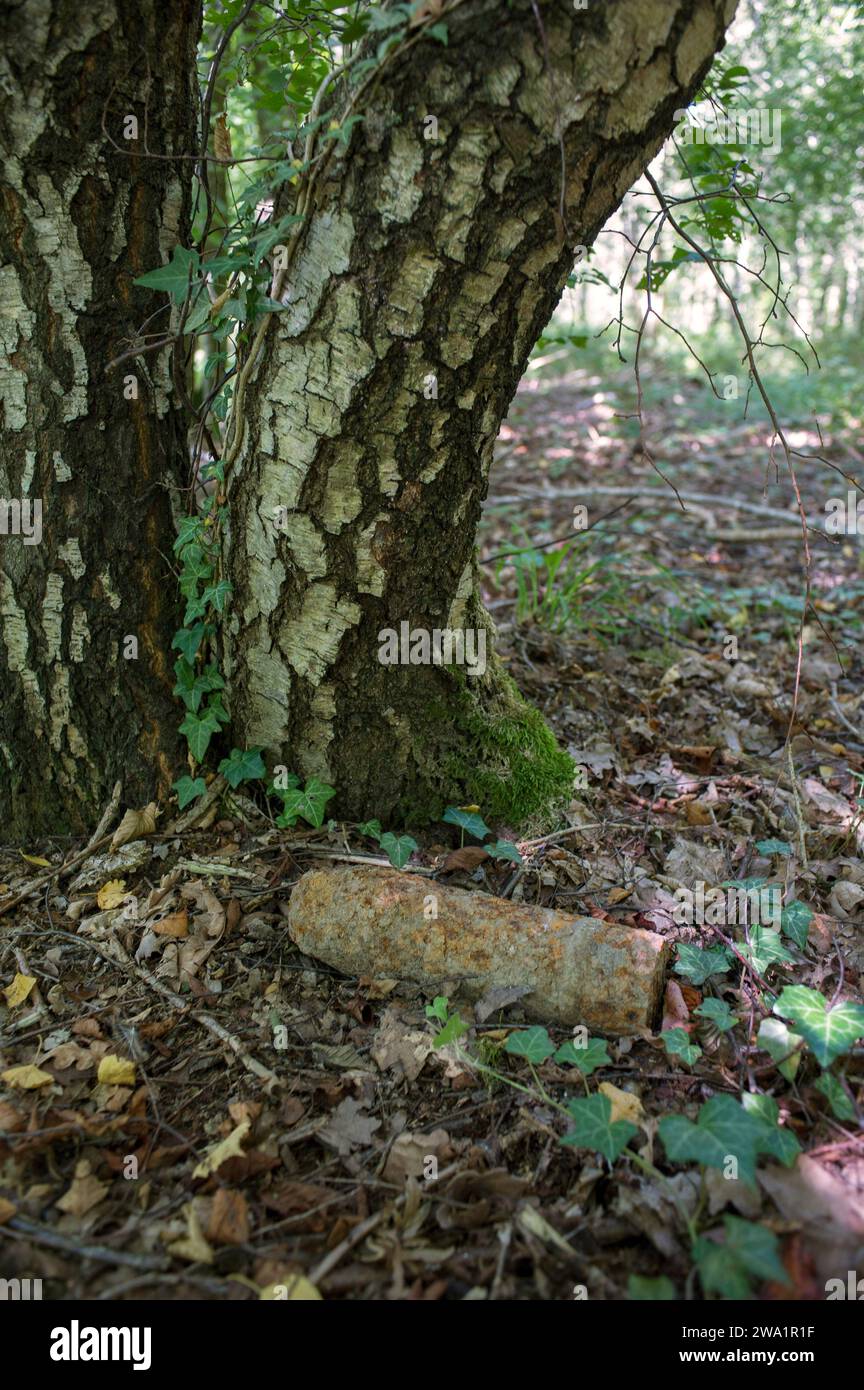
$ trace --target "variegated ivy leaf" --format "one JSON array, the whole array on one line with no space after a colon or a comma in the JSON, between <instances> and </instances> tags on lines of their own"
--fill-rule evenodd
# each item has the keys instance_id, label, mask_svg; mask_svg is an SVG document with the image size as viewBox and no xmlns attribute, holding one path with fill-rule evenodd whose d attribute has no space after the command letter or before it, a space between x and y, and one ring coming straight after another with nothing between
<instances>
[{"instance_id":1,"label":"variegated ivy leaf","mask_svg":"<svg viewBox=\"0 0 864 1390\"><path fill-rule=\"evenodd\" d=\"M839 1003L830 1009L822 993L804 986L786 986L774 1005L774 1012L792 1021L798 1031L805 1039L822 1067L828 1067L835 1058L849 1051L857 1040L864 1035L864 1006L847 1001Z\"/></svg>"}]
</instances>

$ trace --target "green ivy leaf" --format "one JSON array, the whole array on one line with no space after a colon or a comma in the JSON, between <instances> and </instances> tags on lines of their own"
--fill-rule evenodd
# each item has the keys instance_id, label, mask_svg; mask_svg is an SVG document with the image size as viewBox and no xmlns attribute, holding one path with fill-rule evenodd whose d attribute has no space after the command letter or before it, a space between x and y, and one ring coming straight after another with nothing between
<instances>
[{"instance_id":1,"label":"green ivy leaf","mask_svg":"<svg viewBox=\"0 0 864 1390\"><path fill-rule=\"evenodd\" d=\"M187 546L198 543L203 533L204 528L202 519L198 515L182 517L178 529L178 534L173 547L175 553L180 554Z\"/></svg>"},{"instance_id":2,"label":"green ivy leaf","mask_svg":"<svg viewBox=\"0 0 864 1390\"><path fill-rule=\"evenodd\" d=\"M801 1150L800 1144L792 1131L779 1126L779 1104L770 1096L763 1093L744 1092L741 1098L741 1103L744 1109L764 1125L764 1143L761 1147L761 1151L773 1156L786 1166L792 1166Z\"/></svg>"},{"instance_id":3,"label":"green ivy leaf","mask_svg":"<svg viewBox=\"0 0 864 1390\"><path fill-rule=\"evenodd\" d=\"M381 822L377 819L373 819L359 824L357 828L358 833L380 841L382 830Z\"/></svg>"},{"instance_id":4,"label":"green ivy leaf","mask_svg":"<svg viewBox=\"0 0 864 1390\"><path fill-rule=\"evenodd\" d=\"M484 846L490 856L497 859L508 860L521 865L523 862L521 855L516 845L511 842L498 840L495 844L488 844Z\"/></svg>"},{"instance_id":5,"label":"green ivy leaf","mask_svg":"<svg viewBox=\"0 0 864 1390\"><path fill-rule=\"evenodd\" d=\"M678 1163L694 1162L722 1170L730 1157L737 1159L738 1175L750 1185L754 1184L757 1153L770 1152L773 1145L762 1120L751 1114L729 1095L714 1096L701 1107L696 1124L681 1115L666 1116L659 1121L659 1133L670 1161Z\"/></svg>"},{"instance_id":6,"label":"green ivy leaf","mask_svg":"<svg viewBox=\"0 0 864 1390\"><path fill-rule=\"evenodd\" d=\"M158 290L166 291L175 303L181 304L185 299L191 278L197 275L199 266L199 257L197 251L184 248L178 245L174 248L171 260L165 265L136 278L134 284Z\"/></svg>"},{"instance_id":7,"label":"green ivy leaf","mask_svg":"<svg viewBox=\"0 0 864 1390\"><path fill-rule=\"evenodd\" d=\"M720 1032L729 1032L739 1020L737 1016L733 1014L727 1001L723 999L708 996L695 1011L696 1016L709 1020Z\"/></svg>"},{"instance_id":8,"label":"green ivy leaf","mask_svg":"<svg viewBox=\"0 0 864 1390\"><path fill-rule=\"evenodd\" d=\"M566 1107L574 1119L574 1128L561 1139L563 1143L576 1147L589 1149L602 1154L611 1165L638 1131L637 1127L626 1121L611 1122L612 1109L610 1100L605 1094L596 1093L587 1098L570 1100Z\"/></svg>"},{"instance_id":9,"label":"green ivy leaf","mask_svg":"<svg viewBox=\"0 0 864 1390\"><path fill-rule=\"evenodd\" d=\"M676 1027L665 1031L661 1034L667 1055L680 1057L688 1066L693 1064L702 1054L702 1049L690 1041L689 1035L683 1027Z\"/></svg>"},{"instance_id":10,"label":"green ivy leaf","mask_svg":"<svg viewBox=\"0 0 864 1390\"><path fill-rule=\"evenodd\" d=\"M283 810L275 823L282 828L294 825L299 817L312 826L319 829L324 819L326 804L335 794L335 789L313 776L306 784L305 788L282 792Z\"/></svg>"},{"instance_id":11,"label":"green ivy leaf","mask_svg":"<svg viewBox=\"0 0 864 1390\"><path fill-rule=\"evenodd\" d=\"M433 1047L438 1048L447 1046L456 1041L459 1037L468 1032L468 1025L462 1020L458 1014L452 1014L433 1040Z\"/></svg>"},{"instance_id":12,"label":"green ivy leaf","mask_svg":"<svg viewBox=\"0 0 864 1390\"><path fill-rule=\"evenodd\" d=\"M628 1298L633 1301L677 1301L677 1293L674 1285L668 1277L660 1276L653 1278L631 1274L628 1278Z\"/></svg>"},{"instance_id":13,"label":"green ivy leaf","mask_svg":"<svg viewBox=\"0 0 864 1390\"><path fill-rule=\"evenodd\" d=\"M815 1083L815 1088L826 1097L836 1118L842 1121L850 1121L855 1119L855 1107L843 1087L838 1078L829 1072L824 1072Z\"/></svg>"},{"instance_id":14,"label":"green ivy leaf","mask_svg":"<svg viewBox=\"0 0 864 1390\"><path fill-rule=\"evenodd\" d=\"M172 649L179 649L188 663L192 666L206 631L206 624L198 624L190 629L182 628L175 634L172 643Z\"/></svg>"},{"instance_id":15,"label":"green ivy leaf","mask_svg":"<svg viewBox=\"0 0 864 1390\"><path fill-rule=\"evenodd\" d=\"M740 942L739 949L742 956L758 974L763 975L772 964L785 963L794 963L794 958L783 943L780 931L760 925L756 925L750 928L750 943Z\"/></svg>"},{"instance_id":16,"label":"green ivy leaf","mask_svg":"<svg viewBox=\"0 0 864 1390\"><path fill-rule=\"evenodd\" d=\"M202 762L213 734L219 732L219 722L212 709L208 708L199 716L189 710L180 726L180 731L187 739L191 753L197 763Z\"/></svg>"},{"instance_id":17,"label":"green ivy leaf","mask_svg":"<svg viewBox=\"0 0 864 1390\"><path fill-rule=\"evenodd\" d=\"M540 1064L556 1051L555 1044L551 1042L547 1030L542 1027L536 1026L508 1035L503 1050L511 1055L523 1057L533 1064Z\"/></svg>"},{"instance_id":18,"label":"green ivy leaf","mask_svg":"<svg viewBox=\"0 0 864 1390\"><path fill-rule=\"evenodd\" d=\"M480 816L474 812L470 812L451 806L446 808L442 818L444 822L455 825L479 840L491 833Z\"/></svg>"},{"instance_id":19,"label":"green ivy leaf","mask_svg":"<svg viewBox=\"0 0 864 1390\"><path fill-rule=\"evenodd\" d=\"M687 943L678 943L678 959L674 970L697 986L701 986L711 976L725 973L730 969L731 958L727 949L722 946L703 948Z\"/></svg>"},{"instance_id":20,"label":"green ivy leaf","mask_svg":"<svg viewBox=\"0 0 864 1390\"><path fill-rule=\"evenodd\" d=\"M766 839L756 843L756 848L759 853L766 856L776 855L789 856L792 852L791 845L787 842L777 839Z\"/></svg>"},{"instance_id":21,"label":"green ivy leaf","mask_svg":"<svg viewBox=\"0 0 864 1390\"><path fill-rule=\"evenodd\" d=\"M219 763L218 769L225 777L232 789L236 789L242 782L262 779L266 774L266 769L262 759L260 746L246 750L232 749L230 755Z\"/></svg>"},{"instance_id":22,"label":"green ivy leaf","mask_svg":"<svg viewBox=\"0 0 864 1390\"><path fill-rule=\"evenodd\" d=\"M781 1019L768 1017L761 1021L757 1036L757 1042L769 1055L778 1067L780 1073L789 1083L793 1081L801 1061L803 1040L801 1036L792 1032Z\"/></svg>"},{"instance_id":23,"label":"green ivy leaf","mask_svg":"<svg viewBox=\"0 0 864 1390\"><path fill-rule=\"evenodd\" d=\"M181 698L188 709L197 712L205 695L224 688L224 682L214 665L208 665L198 675L182 655L175 664L174 670L178 680L172 692Z\"/></svg>"},{"instance_id":24,"label":"green ivy leaf","mask_svg":"<svg viewBox=\"0 0 864 1390\"><path fill-rule=\"evenodd\" d=\"M801 901L796 899L784 907L781 914L781 930L783 934L790 938L799 949L803 950L807 943L809 927L814 915L813 909Z\"/></svg>"},{"instance_id":25,"label":"green ivy leaf","mask_svg":"<svg viewBox=\"0 0 864 1390\"><path fill-rule=\"evenodd\" d=\"M436 996L431 1005L426 1005L425 1010L426 1016L430 1018L436 1018L443 1023L447 1020L449 1005L449 999L445 996Z\"/></svg>"},{"instance_id":26,"label":"green ivy leaf","mask_svg":"<svg viewBox=\"0 0 864 1390\"><path fill-rule=\"evenodd\" d=\"M211 605L217 613L222 613L232 592L232 586L229 580L219 580L216 585L208 586L201 595L201 601L206 605Z\"/></svg>"},{"instance_id":27,"label":"green ivy leaf","mask_svg":"<svg viewBox=\"0 0 864 1390\"><path fill-rule=\"evenodd\" d=\"M206 791L206 784L203 778L193 778L185 775L172 784L178 795L178 806L181 811L190 803Z\"/></svg>"},{"instance_id":28,"label":"green ivy leaf","mask_svg":"<svg viewBox=\"0 0 864 1390\"><path fill-rule=\"evenodd\" d=\"M611 1065L611 1059L608 1055L606 1039L590 1038L585 1047L578 1047L571 1038L566 1041L557 1049L554 1058L556 1063L567 1063L573 1065L585 1076L589 1076L600 1066Z\"/></svg>"},{"instance_id":29,"label":"green ivy leaf","mask_svg":"<svg viewBox=\"0 0 864 1390\"><path fill-rule=\"evenodd\" d=\"M789 1277L780 1258L777 1236L766 1227L728 1214L724 1219L725 1239L721 1244L705 1236L699 1236L694 1247L694 1257L705 1293L717 1292L729 1299L748 1299L751 1293L751 1278L789 1283Z\"/></svg>"},{"instance_id":30,"label":"green ivy leaf","mask_svg":"<svg viewBox=\"0 0 864 1390\"><path fill-rule=\"evenodd\" d=\"M818 991L802 986L786 986L774 1005L773 1011L783 1017L790 1019L805 1039L822 1067L828 1067L835 1058L847 1052L864 1033L864 1006L849 1002L842 1002L829 1009L826 999Z\"/></svg>"},{"instance_id":31,"label":"green ivy leaf","mask_svg":"<svg viewBox=\"0 0 864 1390\"><path fill-rule=\"evenodd\" d=\"M386 832L380 836L379 843L393 866L398 869L403 868L413 854L418 848L416 841L410 836L404 835L398 836L391 832Z\"/></svg>"}]
</instances>

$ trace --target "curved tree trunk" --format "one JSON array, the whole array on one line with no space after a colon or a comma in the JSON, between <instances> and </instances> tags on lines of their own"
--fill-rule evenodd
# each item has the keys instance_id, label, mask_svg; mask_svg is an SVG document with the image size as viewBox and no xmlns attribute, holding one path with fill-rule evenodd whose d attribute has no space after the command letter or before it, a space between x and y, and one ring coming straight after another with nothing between
<instances>
[{"instance_id":1,"label":"curved tree trunk","mask_svg":"<svg viewBox=\"0 0 864 1390\"><path fill-rule=\"evenodd\" d=\"M199 18L194 0L108 0L74 6L55 0L28 0L6 8L0 26L3 109L0 118L0 322L3 449L0 470L0 821L7 835L76 831L92 823L119 778L127 801L140 805L168 784L178 748L169 645L179 623L171 570L171 489L184 479L185 431L176 403L170 404L167 350L128 360L109 374L105 366L129 347L140 324L159 337L171 328L163 296L132 286L133 278L167 260L176 241L188 236L192 160L170 158L196 150L195 47Z\"/></svg>"},{"instance_id":2,"label":"curved tree trunk","mask_svg":"<svg viewBox=\"0 0 864 1390\"><path fill-rule=\"evenodd\" d=\"M437 814L448 800L478 802L488 814L515 824L571 789L573 768L536 712L526 706L491 652L491 630L477 593L474 543L496 436L537 337L556 306L579 244L588 245L662 144L722 42L735 0L620 0L579 10L568 0L468 0L447 16L448 46L422 34L390 63L363 103L348 154L333 159L317 188L314 211L246 405L245 444L230 476L231 536L227 561L234 591L225 655L235 733L300 774L321 776L337 787L339 813L412 823ZM383 664L388 629L400 635L402 623L411 631L463 630L487 641L485 674L467 674L465 665Z\"/></svg>"}]
</instances>

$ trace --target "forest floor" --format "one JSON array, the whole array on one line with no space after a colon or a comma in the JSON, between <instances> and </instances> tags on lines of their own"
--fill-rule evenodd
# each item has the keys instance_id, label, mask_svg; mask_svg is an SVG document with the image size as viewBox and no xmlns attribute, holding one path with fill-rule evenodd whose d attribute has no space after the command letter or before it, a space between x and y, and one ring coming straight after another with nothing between
<instances>
[{"instance_id":1,"label":"forest floor","mask_svg":"<svg viewBox=\"0 0 864 1390\"><path fill-rule=\"evenodd\" d=\"M860 1269L864 1229L864 1050L852 1049L832 1105L810 1053L772 1057L756 1039L766 986L805 985L833 1001L860 1000L864 953L864 724L861 650L864 555L855 536L832 540L822 530L826 497L845 497L847 482L821 465L801 463L799 480L812 522L814 616L807 618L800 686L793 710L802 583L801 535L786 482L763 494L768 456L766 428L705 409L705 388L677 377L650 405L645 419L658 466L686 498L683 511L642 452L629 410L633 381L580 371L523 382L503 434L481 538L490 603L510 671L585 771L585 783L557 833L520 842L523 865L488 860L469 870L443 866L455 843L444 824L423 835L417 862L451 884L650 929L691 947L707 930L672 920L676 887L756 880L783 885L784 902L804 904L772 959L736 950L729 968L699 983L677 970L667 989L664 1018L701 1050L689 1060L667 1051L660 1034L613 1040L591 1079L641 1131L635 1145L657 1165L650 1171L560 1143L565 1126L547 1099L583 1095L583 1078L551 1059L536 1066L543 1092L525 1093L478 1070L451 1048L435 1050L425 1000L408 983L368 976L350 980L299 954L284 930L291 883L330 854L377 854L351 827L278 831L245 800L204 829L134 840L119 871L98 852L60 878L47 876L78 848L51 841L0 854L1 895L46 872L44 887L0 920L0 1059L7 1086L0 1101L0 1226L4 1277L41 1277L47 1298L251 1298L288 1284L290 1296L359 1299L570 1299L581 1285L591 1299L627 1299L629 1276L668 1276L678 1297L701 1298L684 1217L712 1240L729 1214L762 1223L777 1237L785 1279L750 1276L755 1298L824 1299L826 1270ZM781 1126L807 1153L795 1164L763 1163L755 1185L669 1162L656 1133L664 1115L694 1115L710 1096L769 1095ZM518 1003L482 1018L456 1000L473 1050L521 1085L532 1077L503 1044L525 1024ZM512 563L489 557L556 537L575 540L557 567L557 599L543 597L549 568L520 559L521 600ZM850 437L824 433L822 452L852 476L863 462ZM709 995L728 1004L738 1022L725 1032L694 1012ZM584 503L589 519L622 507L586 535L573 531L573 507ZM819 447L807 422L793 422L794 447Z\"/></svg>"}]
</instances>

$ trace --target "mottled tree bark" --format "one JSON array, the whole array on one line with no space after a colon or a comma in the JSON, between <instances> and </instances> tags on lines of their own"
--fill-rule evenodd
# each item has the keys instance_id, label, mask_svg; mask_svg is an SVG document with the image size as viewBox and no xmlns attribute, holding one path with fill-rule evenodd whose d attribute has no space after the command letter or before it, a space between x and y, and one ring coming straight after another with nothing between
<instances>
[{"instance_id":1,"label":"mottled tree bark","mask_svg":"<svg viewBox=\"0 0 864 1390\"><path fill-rule=\"evenodd\" d=\"M141 323L158 336L171 329L164 296L132 286L135 277L169 259L175 241L188 239L192 159L197 144L194 58L200 12L193 0L92 0L28 0L5 8L0 23L0 151L0 328L3 450L0 456L0 499L42 503L42 540L31 545L7 523L0 539L0 827L4 837L79 830L91 825L119 777L127 803L140 805L168 786L178 754L170 645L178 620L175 582L171 574L172 492L184 477L185 427L171 387L167 349L131 360L106 375L106 365L128 347ZM127 139L130 115L138 119L138 138Z\"/></svg>"},{"instance_id":2,"label":"mottled tree bark","mask_svg":"<svg viewBox=\"0 0 864 1390\"><path fill-rule=\"evenodd\" d=\"M230 572L235 590L226 651L235 736L261 745L298 773L322 776L337 786L340 813L410 823L437 814L448 800L470 800L511 823L524 820L571 787L572 769L535 711L528 710L494 659L482 678L434 665L383 666L378 659L383 629L482 629L488 624L477 595L474 543L496 437L533 345L558 301L579 244L588 245L659 148L721 45L735 0L610 0L578 9L568 0L468 0L448 16L449 46L424 36L394 59L363 103L347 156L333 160L317 192L310 224L247 402L245 443L231 478Z\"/></svg>"}]
</instances>

